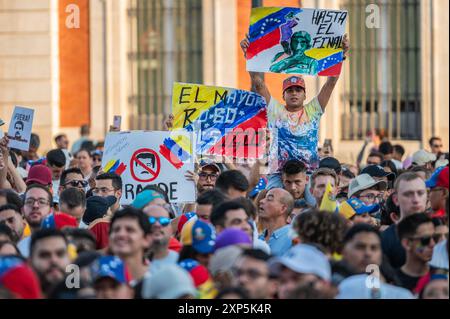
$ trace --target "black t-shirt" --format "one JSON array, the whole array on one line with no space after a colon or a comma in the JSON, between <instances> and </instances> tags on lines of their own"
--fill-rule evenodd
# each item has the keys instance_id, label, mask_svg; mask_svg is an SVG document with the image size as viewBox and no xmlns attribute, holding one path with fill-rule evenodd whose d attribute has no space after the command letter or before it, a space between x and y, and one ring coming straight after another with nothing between
<instances>
[{"instance_id":1,"label":"black t-shirt","mask_svg":"<svg viewBox=\"0 0 450 319\"><path fill-rule=\"evenodd\" d=\"M414 277L406 274L400 269L398 269L397 272L397 276L401 284L401 288L402 287L411 291L416 287L418 282L421 277Z\"/></svg>"},{"instance_id":2,"label":"black t-shirt","mask_svg":"<svg viewBox=\"0 0 450 319\"><path fill-rule=\"evenodd\" d=\"M386 230L381 233L382 241L381 241L383 253L388 257L390 263L393 268L398 269L404 265L406 261L406 253L402 245L398 236L397 228L395 224L389 226Z\"/></svg>"}]
</instances>

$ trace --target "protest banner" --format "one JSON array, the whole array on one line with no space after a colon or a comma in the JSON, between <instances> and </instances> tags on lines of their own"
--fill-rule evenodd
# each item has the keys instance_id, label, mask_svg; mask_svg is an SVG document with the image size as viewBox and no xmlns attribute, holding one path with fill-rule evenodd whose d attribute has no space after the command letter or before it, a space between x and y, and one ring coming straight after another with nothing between
<instances>
[{"instance_id":1,"label":"protest banner","mask_svg":"<svg viewBox=\"0 0 450 319\"><path fill-rule=\"evenodd\" d=\"M123 191L121 201L121 205L130 205L143 188L148 185L157 185L167 192L170 202L195 202L196 194L195 182L186 180L185 176L186 170L194 171L193 150L187 150L185 153L188 157L183 158L184 161L177 167L171 163L175 161L172 157L177 158L178 148L171 148L166 146L167 141L170 137L171 132L147 131L127 131L123 132L111 132L107 134L105 142L105 149L102 160L102 170L105 172L113 172L121 176L123 183ZM183 139L188 140L193 138L187 135Z\"/></svg>"},{"instance_id":2,"label":"protest banner","mask_svg":"<svg viewBox=\"0 0 450 319\"><path fill-rule=\"evenodd\" d=\"M16 105L10 122L8 133L9 142L8 147L17 149L25 151L29 150L30 139L31 135L34 112L33 109L17 106Z\"/></svg>"},{"instance_id":3,"label":"protest banner","mask_svg":"<svg viewBox=\"0 0 450 319\"><path fill-rule=\"evenodd\" d=\"M337 76L341 72L343 57L342 45L346 22L348 17L347 11L315 9L307 9L283 7L260 7L252 9L250 21L249 36L250 43L247 52L247 70L255 72L289 73L325 76Z\"/></svg>"},{"instance_id":4,"label":"protest banner","mask_svg":"<svg viewBox=\"0 0 450 319\"><path fill-rule=\"evenodd\" d=\"M266 103L263 97L255 93L237 89L182 83L175 83L173 88L172 107L172 113L174 117L172 132L193 132L195 136L197 155L208 155L229 156L239 158L263 158L265 150L265 131L267 124Z\"/></svg>"}]
</instances>

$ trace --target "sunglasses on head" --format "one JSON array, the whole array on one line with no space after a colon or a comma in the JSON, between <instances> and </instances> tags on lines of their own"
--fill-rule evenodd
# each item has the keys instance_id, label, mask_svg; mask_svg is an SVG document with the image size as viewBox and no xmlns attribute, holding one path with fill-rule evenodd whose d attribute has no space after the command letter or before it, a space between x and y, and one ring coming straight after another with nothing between
<instances>
[{"instance_id":1,"label":"sunglasses on head","mask_svg":"<svg viewBox=\"0 0 450 319\"><path fill-rule=\"evenodd\" d=\"M432 236L416 237L412 237L409 239L414 240L419 240L422 246L429 246L432 239L433 239L434 243L437 243L439 240L441 236L442 235L437 234Z\"/></svg>"},{"instance_id":2,"label":"sunglasses on head","mask_svg":"<svg viewBox=\"0 0 450 319\"><path fill-rule=\"evenodd\" d=\"M73 180L75 181L71 181L64 184L64 186L71 185L69 186L76 187L83 187L83 188L87 186L88 184L88 182L83 180Z\"/></svg>"},{"instance_id":3,"label":"sunglasses on head","mask_svg":"<svg viewBox=\"0 0 450 319\"><path fill-rule=\"evenodd\" d=\"M156 217L149 217L149 221L151 225L152 225L156 223L156 221L158 221L160 225L164 227L170 224L171 221L170 218L164 217L154 218Z\"/></svg>"}]
</instances>

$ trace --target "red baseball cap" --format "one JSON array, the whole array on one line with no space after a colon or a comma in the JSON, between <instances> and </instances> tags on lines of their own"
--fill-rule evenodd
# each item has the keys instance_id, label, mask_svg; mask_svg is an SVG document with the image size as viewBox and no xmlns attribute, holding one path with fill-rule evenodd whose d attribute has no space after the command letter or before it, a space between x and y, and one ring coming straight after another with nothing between
<instances>
[{"instance_id":1,"label":"red baseball cap","mask_svg":"<svg viewBox=\"0 0 450 319\"><path fill-rule=\"evenodd\" d=\"M283 94L288 88L296 86L302 87L306 92L306 88L304 80L302 77L295 76L291 76L283 81Z\"/></svg>"},{"instance_id":2,"label":"red baseball cap","mask_svg":"<svg viewBox=\"0 0 450 319\"><path fill-rule=\"evenodd\" d=\"M29 185L35 183L40 184L44 186L47 186L52 185L52 175L51 171L47 166L39 164L35 165L33 165L30 169L28 173L28 178L27 176L26 184Z\"/></svg>"}]
</instances>

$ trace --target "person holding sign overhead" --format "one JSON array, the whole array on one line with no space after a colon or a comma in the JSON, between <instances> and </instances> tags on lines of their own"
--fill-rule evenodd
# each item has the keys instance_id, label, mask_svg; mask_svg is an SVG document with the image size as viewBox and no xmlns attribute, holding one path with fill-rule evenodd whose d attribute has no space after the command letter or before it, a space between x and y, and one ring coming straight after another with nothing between
<instances>
[{"instance_id":1,"label":"person holding sign overhead","mask_svg":"<svg viewBox=\"0 0 450 319\"><path fill-rule=\"evenodd\" d=\"M313 170L318 167L319 159L317 148L319 136L319 127L320 119L324 111L339 77L340 76L329 76L326 82L320 91L318 95L309 102L305 104L306 97L306 86L303 78L298 76L291 76L284 80L282 89L283 95L284 105L275 100L271 95L264 81L262 73L250 72L251 82L257 93L264 97L267 103L268 126L272 134L272 141L269 154L269 168L268 189L275 188L282 188L281 169L285 163L289 160L295 159L304 162L309 170ZM250 44L248 36L240 43L245 58ZM344 59L349 47L349 40L345 34L342 45L344 53Z\"/></svg>"}]
</instances>

